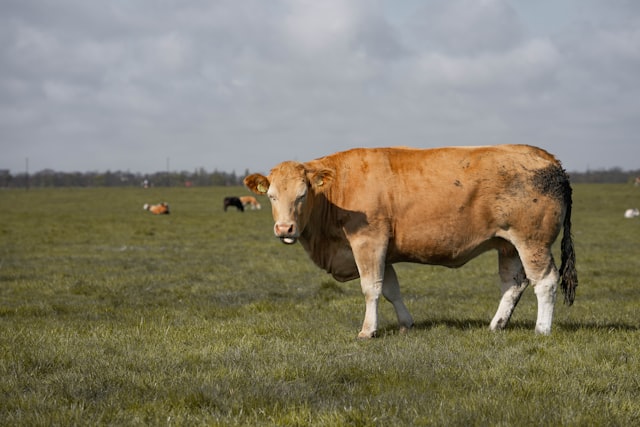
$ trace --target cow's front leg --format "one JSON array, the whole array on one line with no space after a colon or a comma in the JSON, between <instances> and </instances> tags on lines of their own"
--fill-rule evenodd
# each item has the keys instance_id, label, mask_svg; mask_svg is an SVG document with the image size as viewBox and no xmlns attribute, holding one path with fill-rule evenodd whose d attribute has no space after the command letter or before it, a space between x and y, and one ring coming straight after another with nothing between
<instances>
[{"instance_id":1,"label":"cow's front leg","mask_svg":"<svg viewBox=\"0 0 640 427\"><path fill-rule=\"evenodd\" d=\"M366 339L376 337L378 322L377 318L378 312L378 301L382 291L382 279L374 279L367 277L361 277L361 286L365 299L365 315L362 328L358 335L358 339Z\"/></svg>"},{"instance_id":2,"label":"cow's front leg","mask_svg":"<svg viewBox=\"0 0 640 427\"><path fill-rule=\"evenodd\" d=\"M382 293L385 270L386 243L387 239L381 241L376 237L364 235L352 236L350 241L361 281L361 286L365 299L365 316L361 331L357 337L361 339L368 339L376 336L378 321L378 301Z\"/></svg>"}]
</instances>

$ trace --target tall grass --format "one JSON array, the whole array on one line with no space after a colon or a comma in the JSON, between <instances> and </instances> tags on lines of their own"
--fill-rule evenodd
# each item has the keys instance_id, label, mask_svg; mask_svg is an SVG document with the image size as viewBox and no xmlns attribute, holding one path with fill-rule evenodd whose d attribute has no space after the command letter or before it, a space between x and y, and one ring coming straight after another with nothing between
<instances>
[{"instance_id":1,"label":"tall grass","mask_svg":"<svg viewBox=\"0 0 640 427\"><path fill-rule=\"evenodd\" d=\"M574 307L557 306L552 336L542 337L533 333L537 305L532 290L526 291L506 331L491 333L487 328L499 301L496 255L490 252L459 269L400 264L397 269L406 302L418 325L408 335L399 335L391 304L381 303L381 338L364 342L355 340L365 310L358 282L337 283L310 262L300 246L285 246L272 236L272 219L265 199L263 211L222 211L223 196L247 194L243 188L61 189L0 191L0 425L67 425L636 425L640 423L640 290L638 286L640 221L622 218L626 208L640 205L640 190L628 185L574 185L574 233L580 282ZM156 217L142 210L142 203L170 202L172 215Z\"/></svg>"}]
</instances>

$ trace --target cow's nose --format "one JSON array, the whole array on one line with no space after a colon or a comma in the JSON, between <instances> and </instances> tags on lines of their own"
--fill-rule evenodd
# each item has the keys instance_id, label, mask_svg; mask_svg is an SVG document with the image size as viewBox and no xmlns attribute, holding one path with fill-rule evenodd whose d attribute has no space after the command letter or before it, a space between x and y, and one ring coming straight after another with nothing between
<instances>
[{"instance_id":1,"label":"cow's nose","mask_svg":"<svg viewBox=\"0 0 640 427\"><path fill-rule=\"evenodd\" d=\"M276 223L274 228L275 230L275 234L278 236L290 236L295 234L296 228L294 223Z\"/></svg>"}]
</instances>

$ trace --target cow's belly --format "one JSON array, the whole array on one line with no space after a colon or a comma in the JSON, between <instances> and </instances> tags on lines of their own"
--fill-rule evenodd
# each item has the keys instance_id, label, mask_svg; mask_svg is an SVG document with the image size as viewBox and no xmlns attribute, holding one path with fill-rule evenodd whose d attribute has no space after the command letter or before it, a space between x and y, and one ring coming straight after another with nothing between
<instances>
[{"instance_id":1,"label":"cow's belly","mask_svg":"<svg viewBox=\"0 0 640 427\"><path fill-rule=\"evenodd\" d=\"M452 267L459 267L465 264L472 259L489 250L496 249L511 245L507 241L500 238L488 238L467 241L454 239L449 241L439 240L414 241L409 244L405 243L400 245L391 244L387 255L387 263L404 262L411 262Z\"/></svg>"},{"instance_id":2,"label":"cow's belly","mask_svg":"<svg viewBox=\"0 0 640 427\"><path fill-rule=\"evenodd\" d=\"M479 255L487 251L510 245L506 240L495 238L477 244L460 246L455 248L448 246L433 246L414 247L411 251L407 248L400 250L392 245L388 249L385 263L390 264L401 262L409 262L450 267L460 267ZM313 261L320 267L332 275L335 280L343 282L359 278L359 272L351 248L347 247L336 251L326 257L312 257Z\"/></svg>"},{"instance_id":3,"label":"cow's belly","mask_svg":"<svg viewBox=\"0 0 640 427\"><path fill-rule=\"evenodd\" d=\"M496 237L488 229L482 232L454 233L439 232L431 233L422 228L422 233L414 228L414 232L400 236L394 236L389 240L389 244L384 262L390 264L401 262L407 262L454 267L462 266L472 259L489 250L512 245L502 238ZM315 264L330 274L337 280L343 282L359 278L359 273L351 247L347 241L324 239L316 239L312 242L307 241L303 236L299 240Z\"/></svg>"}]
</instances>

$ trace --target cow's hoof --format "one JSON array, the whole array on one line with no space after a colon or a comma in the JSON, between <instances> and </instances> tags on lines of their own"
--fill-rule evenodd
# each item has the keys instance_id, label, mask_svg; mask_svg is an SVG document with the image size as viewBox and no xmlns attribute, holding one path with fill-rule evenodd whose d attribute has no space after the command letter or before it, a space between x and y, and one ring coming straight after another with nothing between
<instances>
[{"instance_id":1,"label":"cow's hoof","mask_svg":"<svg viewBox=\"0 0 640 427\"><path fill-rule=\"evenodd\" d=\"M365 340L377 337L377 332L375 331L368 333L370 332L366 332L362 331L358 334L357 339L360 340Z\"/></svg>"},{"instance_id":2,"label":"cow's hoof","mask_svg":"<svg viewBox=\"0 0 640 427\"><path fill-rule=\"evenodd\" d=\"M540 335L547 336L551 335L551 328L549 327L544 327L536 326L536 327L535 331L536 335Z\"/></svg>"},{"instance_id":3,"label":"cow's hoof","mask_svg":"<svg viewBox=\"0 0 640 427\"><path fill-rule=\"evenodd\" d=\"M498 318L500 319L493 319L491 323L490 324L489 329L492 331L499 331L505 329L507 325L508 321L508 319Z\"/></svg>"},{"instance_id":4,"label":"cow's hoof","mask_svg":"<svg viewBox=\"0 0 640 427\"><path fill-rule=\"evenodd\" d=\"M406 335L410 332L411 328L412 327L402 326L399 329L399 334L402 335Z\"/></svg>"}]
</instances>

